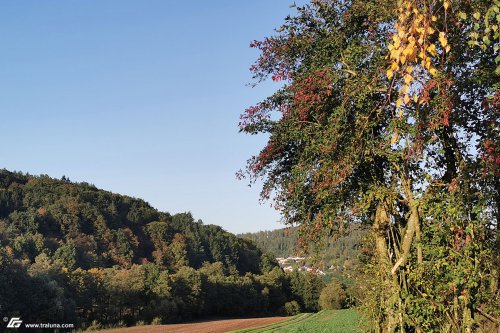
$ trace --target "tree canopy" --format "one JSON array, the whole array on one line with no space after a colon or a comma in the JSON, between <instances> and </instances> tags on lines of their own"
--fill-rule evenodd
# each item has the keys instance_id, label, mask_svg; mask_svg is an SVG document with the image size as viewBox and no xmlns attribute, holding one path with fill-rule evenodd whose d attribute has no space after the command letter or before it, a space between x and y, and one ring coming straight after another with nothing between
<instances>
[{"instance_id":1,"label":"tree canopy","mask_svg":"<svg viewBox=\"0 0 500 333\"><path fill-rule=\"evenodd\" d=\"M264 180L262 198L272 198L287 224L299 225L304 244L321 240L353 223L366 223L372 227L373 262L375 266L369 274L379 288L366 299L376 331L470 331L479 327L483 320L495 322L498 312L498 261L499 173L500 158L498 154L499 108L499 1L450 1L314 0L298 9L296 15L287 17L274 36L250 44L262 53L251 69L256 83L269 78L283 84L273 95L246 110L241 116L240 130L250 134L264 133L270 137L266 146L248 161L247 168L241 175Z\"/></svg>"},{"instance_id":2,"label":"tree canopy","mask_svg":"<svg viewBox=\"0 0 500 333\"><path fill-rule=\"evenodd\" d=\"M319 277L313 276L285 274L270 255L265 253L250 241L239 238L214 225L204 225L201 220L195 221L190 213L171 214L158 211L142 200L108 192L86 183L72 183L66 178L59 180L44 176L34 176L0 169L0 298L2 316L11 317L16 316L27 322L50 322L73 323L77 329L96 328L119 325L130 325L142 322L167 323L211 315L227 316L269 314L291 314L295 311L313 311L318 309L318 299L323 283Z\"/></svg>"}]
</instances>

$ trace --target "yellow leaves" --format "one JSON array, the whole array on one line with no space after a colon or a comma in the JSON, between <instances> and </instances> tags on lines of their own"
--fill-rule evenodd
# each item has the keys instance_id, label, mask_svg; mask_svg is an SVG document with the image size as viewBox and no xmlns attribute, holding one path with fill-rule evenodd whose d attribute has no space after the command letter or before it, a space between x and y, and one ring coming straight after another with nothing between
<instances>
[{"instance_id":1,"label":"yellow leaves","mask_svg":"<svg viewBox=\"0 0 500 333\"><path fill-rule=\"evenodd\" d=\"M422 66L428 70L432 69L431 68L431 59L430 57L426 57L425 60L422 61L426 63L422 64L424 65Z\"/></svg>"},{"instance_id":2,"label":"yellow leaves","mask_svg":"<svg viewBox=\"0 0 500 333\"><path fill-rule=\"evenodd\" d=\"M391 139L391 144L395 144L397 142L398 138L398 134L397 130L396 130Z\"/></svg>"},{"instance_id":3,"label":"yellow leaves","mask_svg":"<svg viewBox=\"0 0 500 333\"><path fill-rule=\"evenodd\" d=\"M444 49L446 53L450 52L451 48L449 44L448 45L448 41L444 32L440 32L439 35L439 41L441 45Z\"/></svg>"},{"instance_id":4,"label":"yellow leaves","mask_svg":"<svg viewBox=\"0 0 500 333\"><path fill-rule=\"evenodd\" d=\"M395 49L399 48L401 40L399 36L398 35L394 35L393 37L394 47Z\"/></svg>"},{"instance_id":5,"label":"yellow leaves","mask_svg":"<svg viewBox=\"0 0 500 333\"><path fill-rule=\"evenodd\" d=\"M388 79L392 79L393 75L393 71L390 69L388 70L387 71L387 75Z\"/></svg>"},{"instance_id":6,"label":"yellow leaves","mask_svg":"<svg viewBox=\"0 0 500 333\"><path fill-rule=\"evenodd\" d=\"M417 50L417 49L414 44L410 44L410 45L406 50L406 54L405 54L407 63L408 62L413 62L415 59L416 54Z\"/></svg>"},{"instance_id":7,"label":"yellow leaves","mask_svg":"<svg viewBox=\"0 0 500 333\"><path fill-rule=\"evenodd\" d=\"M403 108L401 107L405 106L407 106L413 101L417 102L418 98L419 97L415 94L412 99L412 97L409 93L409 87L405 85L402 92L402 96L401 96L397 99L395 104L398 111L398 117L402 117Z\"/></svg>"},{"instance_id":8,"label":"yellow leaves","mask_svg":"<svg viewBox=\"0 0 500 333\"><path fill-rule=\"evenodd\" d=\"M398 18L394 25L395 31L388 46L388 58L390 62L386 73L388 78L394 81L400 96L396 102L396 107L401 111L401 107L413 102L417 103L421 100L415 92L409 93L412 89L416 91L420 82L424 82L431 76L439 75L438 69L434 67L442 62L440 58L452 50L445 32L440 30L443 25L441 20L445 19L445 11L451 7L451 0L441 0L443 7L431 11L428 6L423 6L421 1L407 0L398 0Z\"/></svg>"},{"instance_id":9,"label":"yellow leaves","mask_svg":"<svg viewBox=\"0 0 500 333\"><path fill-rule=\"evenodd\" d=\"M393 48L391 51L390 56L391 59L398 59L399 57L399 52L400 54L399 50Z\"/></svg>"},{"instance_id":10,"label":"yellow leaves","mask_svg":"<svg viewBox=\"0 0 500 333\"><path fill-rule=\"evenodd\" d=\"M425 20L425 16L421 14L420 14L416 15L416 16L414 20L414 24L417 25L421 22Z\"/></svg>"},{"instance_id":11,"label":"yellow leaves","mask_svg":"<svg viewBox=\"0 0 500 333\"><path fill-rule=\"evenodd\" d=\"M441 46L445 48L448 44L448 41L447 40L444 32L440 32L439 35L439 41L441 45Z\"/></svg>"},{"instance_id":12,"label":"yellow leaves","mask_svg":"<svg viewBox=\"0 0 500 333\"><path fill-rule=\"evenodd\" d=\"M406 105L407 104L410 102L410 96L407 94L405 94L403 101Z\"/></svg>"},{"instance_id":13,"label":"yellow leaves","mask_svg":"<svg viewBox=\"0 0 500 333\"><path fill-rule=\"evenodd\" d=\"M427 51L432 55L434 56L438 53L436 53L436 48L435 44L430 44L428 48L427 47Z\"/></svg>"}]
</instances>

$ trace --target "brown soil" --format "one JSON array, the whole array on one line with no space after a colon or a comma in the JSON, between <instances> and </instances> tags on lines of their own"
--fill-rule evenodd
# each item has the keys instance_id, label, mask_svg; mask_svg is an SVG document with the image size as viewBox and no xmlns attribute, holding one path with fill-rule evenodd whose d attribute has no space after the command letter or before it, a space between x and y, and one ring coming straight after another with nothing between
<instances>
[{"instance_id":1,"label":"brown soil","mask_svg":"<svg viewBox=\"0 0 500 333\"><path fill-rule=\"evenodd\" d=\"M234 319L212 320L199 322L179 324L159 325L152 325L122 328L100 331L97 333L178 333L220 333L253 327L265 326L277 322L284 321L290 317L267 317L265 318L256 318Z\"/></svg>"}]
</instances>

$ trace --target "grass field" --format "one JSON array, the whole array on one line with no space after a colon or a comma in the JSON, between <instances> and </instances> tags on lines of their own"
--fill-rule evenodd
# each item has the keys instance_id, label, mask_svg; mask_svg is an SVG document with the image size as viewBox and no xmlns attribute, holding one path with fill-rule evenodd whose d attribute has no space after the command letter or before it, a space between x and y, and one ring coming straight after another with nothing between
<instances>
[{"instance_id":1,"label":"grass field","mask_svg":"<svg viewBox=\"0 0 500 333\"><path fill-rule=\"evenodd\" d=\"M285 332L289 333L310 332L347 333L357 333L362 331L358 328L360 318L358 313L353 310L348 309L346 310L326 310L313 314L309 313L301 314L293 317L288 320L262 327L233 331L236 333L265 332Z\"/></svg>"}]
</instances>

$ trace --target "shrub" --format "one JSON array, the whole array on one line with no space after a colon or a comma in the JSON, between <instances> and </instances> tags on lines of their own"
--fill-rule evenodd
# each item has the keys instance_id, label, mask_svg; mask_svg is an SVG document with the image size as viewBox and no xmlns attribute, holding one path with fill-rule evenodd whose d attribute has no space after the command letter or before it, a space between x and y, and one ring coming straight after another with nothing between
<instances>
[{"instance_id":1,"label":"shrub","mask_svg":"<svg viewBox=\"0 0 500 333\"><path fill-rule=\"evenodd\" d=\"M341 284L336 280L332 280L322 291L319 298L319 303L322 309L341 309L345 306L347 297L346 293L343 288Z\"/></svg>"},{"instance_id":2,"label":"shrub","mask_svg":"<svg viewBox=\"0 0 500 333\"><path fill-rule=\"evenodd\" d=\"M297 314L300 313L300 306L296 301L292 301L290 302L286 302L284 306L284 311L287 316L292 316Z\"/></svg>"}]
</instances>

